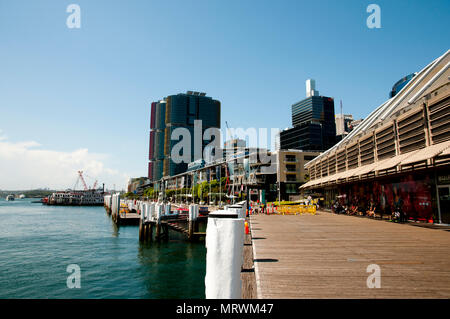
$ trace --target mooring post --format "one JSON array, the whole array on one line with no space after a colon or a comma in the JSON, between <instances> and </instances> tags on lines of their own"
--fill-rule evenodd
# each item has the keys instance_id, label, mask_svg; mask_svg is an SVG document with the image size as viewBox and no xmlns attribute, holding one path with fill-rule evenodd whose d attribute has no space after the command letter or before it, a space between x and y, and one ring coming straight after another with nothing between
<instances>
[{"instance_id":1,"label":"mooring post","mask_svg":"<svg viewBox=\"0 0 450 319\"><path fill-rule=\"evenodd\" d=\"M142 205L141 220L142 220L144 225L144 229L143 240L146 241L148 240L148 222L147 222L149 211L149 207L148 203L144 202Z\"/></svg>"},{"instance_id":2,"label":"mooring post","mask_svg":"<svg viewBox=\"0 0 450 319\"><path fill-rule=\"evenodd\" d=\"M153 225L156 218L155 209L155 203L151 202L152 203L149 203L147 207L146 222L147 227L146 232L146 240L148 241L152 241L153 237Z\"/></svg>"},{"instance_id":3,"label":"mooring post","mask_svg":"<svg viewBox=\"0 0 450 319\"><path fill-rule=\"evenodd\" d=\"M246 216L246 211L245 209L247 205L245 200L234 205L227 206L227 209L232 211L238 214L238 218L245 218Z\"/></svg>"},{"instance_id":4,"label":"mooring post","mask_svg":"<svg viewBox=\"0 0 450 319\"><path fill-rule=\"evenodd\" d=\"M198 215L198 211L199 209L197 204L192 204L190 205L189 205L188 224L188 238L189 240L193 240L194 236L193 235L195 231L196 220L197 220Z\"/></svg>"},{"instance_id":5,"label":"mooring post","mask_svg":"<svg viewBox=\"0 0 450 319\"><path fill-rule=\"evenodd\" d=\"M221 210L209 213L206 235L206 247L207 251L206 260L205 295L207 299L240 299L242 287L241 278L241 269L243 262L244 228L244 219L239 217L237 212L230 210Z\"/></svg>"},{"instance_id":6,"label":"mooring post","mask_svg":"<svg viewBox=\"0 0 450 319\"><path fill-rule=\"evenodd\" d=\"M156 204L155 206L156 214L156 218L155 222L156 224L156 228L155 239L159 241L161 238L161 218L163 211L163 204Z\"/></svg>"},{"instance_id":7,"label":"mooring post","mask_svg":"<svg viewBox=\"0 0 450 319\"><path fill-rule=\"evenodd\" d=\"M104 206L108 215L111 214L111 205L112 195L105 195L104 198Z\"/></svg>"},{"instance_id":8,"label":"mooring post","mask_svg":"<svg viewBox=\"0 0 450 319\"><path fill-rule=\"evenodd\" d=\"M112 204L112 217L113 221L117 224L119 224L120 220L119 216L120 202L120 193L117 193L113 195Z\"/></svg>"},{"instance_id":9,"label":"mooring post","mask_svg":"<svg viewBox=\"0 0 450 319\"><path fill-rule=\"evenodd\" d=\"M148 221L147 223L148 215L148 204L146 203L142 203L141 214L141 221L143 225L143 241L146 241L148 236Z\"/></svg>"},{"instance_id":10,"label":"mooring post","mask_svg":"<svg viewBox=\"0 0 450 319\"><path fill-rule=\"evenodd\" d=\"M140 242L144 241L145 237L144 238L145 232L145 217L143 212L141 212L140 220L139 225L139 240Z\"/></svg>"}]
</instances>

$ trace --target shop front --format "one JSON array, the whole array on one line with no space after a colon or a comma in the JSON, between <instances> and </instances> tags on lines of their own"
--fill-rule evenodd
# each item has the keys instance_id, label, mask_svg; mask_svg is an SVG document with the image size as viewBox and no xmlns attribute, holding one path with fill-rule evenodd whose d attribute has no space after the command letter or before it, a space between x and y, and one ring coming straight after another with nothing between
<instances>
[{"instance_id":1,"label":"shop front","mask_svg":"<svg viewBox=\"0 0 450 319\"><path fill-rule=\"evenodd\" d=\"M444 172L436 175L436 181L437 197L438 207L440 218L440 222L444 224L450 224L450 172Z\"/></svg>"},{"instance_id":2,"label":"shop front","mask_svg":"<svg viewBox=\"0 0 450 319\"><path fill-rule=\"evenodd\" d=\"M392 216L394 212L401 212L409 220L433 223L437 223L450 224L450 170L433 170L429 169L418 172L413 171L406 173L389 176L379 177L366 180L328 186L319 190L324 193L325 201L325 207L330 208L337 200L343 207L356 207L361 215L365 215L369 211L371 207L375 207L378 214L382 217L387 217Z\"/></svg>"}]
</instances>

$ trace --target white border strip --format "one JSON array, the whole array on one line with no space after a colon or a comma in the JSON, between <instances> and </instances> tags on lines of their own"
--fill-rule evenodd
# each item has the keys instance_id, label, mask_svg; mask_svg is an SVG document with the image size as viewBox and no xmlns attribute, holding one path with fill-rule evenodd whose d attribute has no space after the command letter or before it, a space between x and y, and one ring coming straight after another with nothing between
<instances>
[{"instance_id":1,"label":"white border strip","mask_svg":"<svg viewBox=\"0 0 450 319\"><path fill-rule=\"evenodd\" d=\"M258 267L258 263L255 263L254 260L258 258L256 258L256 253L255 246L253 242L253 226L252 222L250 222L251 235L252 239L252 245L253 259L253 263L255 275L256 287L256 293L257 299L263 299L262 297L261 288L261 284ZM250 220L254 219L250 217Z\"/></svg>"}]
</instances>

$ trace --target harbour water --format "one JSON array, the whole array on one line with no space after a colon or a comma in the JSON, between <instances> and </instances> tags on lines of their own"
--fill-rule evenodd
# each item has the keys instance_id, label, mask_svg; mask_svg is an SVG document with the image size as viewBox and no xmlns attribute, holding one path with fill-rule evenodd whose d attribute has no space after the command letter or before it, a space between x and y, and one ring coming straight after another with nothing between
<instances>
[{"instance_id":1,"label":"harbour water","mask_svg":"<svg viewBox=\"0 0 450 319\"><path fill-rule=\"evenodd\" d=\"M172 231L169 242L142 244L138 243L138 226L122 226L117 228L105 211L103 207L82 207L44 206L29 199L18 200L11 202L0 199L0 298L156 298L204 298L204 286L206 249L203 243L188 243L181 234ZM81 288L67 288L67 279L71 274L66 271L69 264L77 264L81 271Z\"/></svg>"}]
</instances>

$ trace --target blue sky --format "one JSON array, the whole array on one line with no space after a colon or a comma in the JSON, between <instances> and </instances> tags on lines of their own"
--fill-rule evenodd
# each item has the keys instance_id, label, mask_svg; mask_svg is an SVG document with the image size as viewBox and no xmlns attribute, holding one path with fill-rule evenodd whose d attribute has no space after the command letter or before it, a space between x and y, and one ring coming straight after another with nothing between
<instances>
[{"instance_id":1,"label":"blue sky","mask_svg":"<svg viewBox=\"0 0 450 319\"><path fill-rule=\"evenodd\" d=\"M418 70L449 49L450 1L212 1L103 1L72 0L36 1L0 0L0 149L0 189L40 187L70 187L76 181L75 169L79 167L108 184L124 184L127 176L142 176L147 174L149 116L149 104L168 95L193 90L204 92L222 102L222 128L226 119L231 127L284 128L291 126L291 105L305 97L305 79L314 78L320 94L334 97L338 113L339 99L343 100L344 112L362 118L386 99L393 83L403 76ZM366 27L367 7L372 2L381 7L381 29L370 29ZM81 7L81 29L68 29L66 8L73 2ZM12 157L6 158L10 147L20 159L20 164ZM53 175L52 166L58 167L58 179Z\"/></svg>"}]
</instances>

